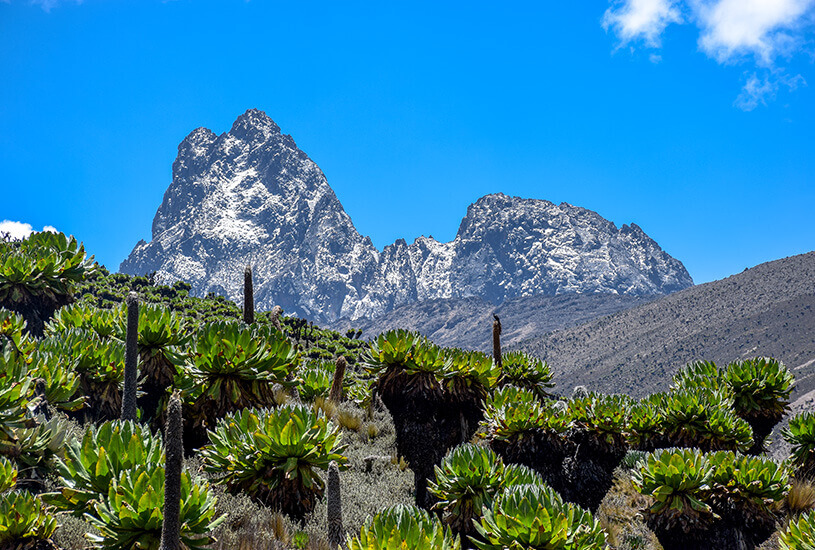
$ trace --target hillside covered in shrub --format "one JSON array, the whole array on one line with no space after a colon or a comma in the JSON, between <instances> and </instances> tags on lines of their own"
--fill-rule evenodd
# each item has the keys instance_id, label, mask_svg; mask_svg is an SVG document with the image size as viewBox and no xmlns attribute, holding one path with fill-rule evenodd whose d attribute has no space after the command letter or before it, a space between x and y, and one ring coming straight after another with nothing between
<instances>
[{"instance_id":1,"label":"hillside covered in shrub","mask_svg":"<svg viewBox=\"0 0 815 550\"><path fill-rule=\"evenodd\" d=\"M478 549L810 548L815 525L815 422L811 413L794 417L782 433L793 452L781 462L766 456L767 438L786 412L796 378L776 359L756 357L720 364L695 360L677 372L667 390L638 398L622 394L598 394L579 387L565 395L554 391L553 368L535 356L501 350L501 322L494 319L492 354L438 346L419 333L394 329L365 341L354 328L341 335L274 310L255 313L251 296L251 269L234 275L245 280L244 308L216 295L193 299L186 284L158 285L150 278L111 274L86 257L83 246L65 235L42 233L0 245L0 549L13 548L227 548Z\"/></svg>"}]
</instances>

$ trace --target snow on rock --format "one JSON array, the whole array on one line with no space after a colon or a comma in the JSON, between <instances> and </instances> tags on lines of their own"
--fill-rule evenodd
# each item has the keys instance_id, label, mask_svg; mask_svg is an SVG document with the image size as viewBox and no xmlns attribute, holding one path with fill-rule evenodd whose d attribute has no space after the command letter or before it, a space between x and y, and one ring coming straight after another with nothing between
<instances>
[{"instance_id":1,"label":"snow on rock","mask_svg":"<svg viewBox=\"0 0 815 550\"><path fill-rule=\"evenodd\" d=\"M682 264L667 254L635 224L617 227L594 212L564 203L557 205L544 200L525 199L498 194L488 195L469 206L454 240L446 244L422 236L409 245L402 238L379 253L368 238L359 234L317 165L262 111L251 109L238 118L230 131L219 136L204 128L194 129L179 146L172 181L154 218L151 243L140 241L119 268L124 273L143 274L155 271L160 281L187 280L196 296L215 291L237 301L242 297L242 275L245 264L253 265L257 306L264 310L280 304L286 312L321 322L376 317L403 305L432 299L478 297L497 304L509 298L545 294L608 292L639 296L671 293L694 284Z\"/></svg>"}]
</instances>

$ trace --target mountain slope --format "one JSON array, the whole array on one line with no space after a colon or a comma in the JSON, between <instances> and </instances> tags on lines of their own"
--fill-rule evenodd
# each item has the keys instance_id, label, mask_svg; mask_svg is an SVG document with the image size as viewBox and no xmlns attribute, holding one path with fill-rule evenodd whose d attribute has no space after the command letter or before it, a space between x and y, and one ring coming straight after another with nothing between
<instances>
[{"instance_id":1,"label":"mountain slope","mask_svg":"<svg viewBox=\"0 0 815 550\"><path fill-rule=\"evenodd\" d=\"M409 244L400 239L380 252L369 239L359 234L317 165L264 113L253 109L239 116L228 133L217 135L203 127L195 130L180 144L173 168L173 179L154 218L151 242L140 241L119 268L126 274L156 273L161 282L185 280L197 296L212 292L240 301L243 269L246 264L254 266L256 303L263 310L280 304L286 312L323 323L341 319L375 318L402 305L429 300L477 297L497 305L512 298L544 294L601 293L648 296L665 294L693 285L683 264L666 253L635 224L617 227L594 212L564 203L557 205L547 201L487 194L469 207L454 240L445 244L424 236Z\"/></svg>"},{"instance_id":2,"label":"mountain slope","mask_svg":"<svg viewBox=\"0 0 815 550\"><path fill-rule=\"evenodd\" d=\"M573 326L651 301L654 297L640 297L612 294L583 294L571 293L554 296L540 295L511 298L497 306L478 297L437 299L403 305L375 319L339 320L329 326L340 333L354 327L363 330L362 338L369 339L384 331L399 328L418 331L440 346L487 351L491 351L493 314L498 314L502 322L502 341L504 346L516 344L532 336Z\"/></svg>"},{"instance_id":3,"label":"mountain slope","mask_svg":"<svg viewBox=\"0 0 815 550\"><path fill-rule=\"evenodd\" d=\"M797 396L815 389L815 266L815 251L759 265L726 279L692 287L635 308L626 310L579 326L523 341L517 347L547 360L552 365L559 391L569 392L574 385L582 384L593 390L608 392L623 392L639 396L666 388L674 371L691 360L704 359L724 364L735 359L763 355L776 357L793 369L798 380Z\"/></svg>"}]
</instances>

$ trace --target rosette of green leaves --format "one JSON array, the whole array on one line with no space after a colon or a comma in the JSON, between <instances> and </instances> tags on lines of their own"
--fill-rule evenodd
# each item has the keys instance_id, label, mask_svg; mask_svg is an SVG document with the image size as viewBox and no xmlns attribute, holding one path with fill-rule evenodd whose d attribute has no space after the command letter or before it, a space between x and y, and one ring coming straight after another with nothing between
<instances>
[{"instance_id":1,"label":"rosette of green leaves","mask_svg":"<svg viewBox=\"0 0 815 550\"><path fill-rule=\"evenodd\" d=\"M14 464L3 456L0 456L0 494L12 488L16 485L17 475L18 477L18 471Z\"/></svg>"},{"instance_id":2,"label":"rosette of green leaves","mask_svg":"<svg viewBox=\"0 0 815 550\"><path fill-rule=\"evenodd\" d=\"M163 465L147 462L123 471L113 478L104 498L94 504L92 512L84 516L98 529L98 534L92 534L87 537L96 544L95 548L118 550L129 550L135 548L159 550L163 520L165 472ZM201 550L207 549L214 539L206 535L221 523L226 516L214 519L216 499L205 482L194 482L188 472L184 471L181 476L180 533L182 548Z\"/></svg>"},{"instance_id":3,"label":"rosette of green leaves","mask_svg":"<svg viewBox=\"0 0 815 550\"><path fill-rule=\"evenodd\" d=\"M319 362L311 362L298 369L297 375L298 385L298 391L301 398L307 401L311 401L317 397L328 397L329 392L333 381L333 374L336 367L329 361L323 361Z\"/></svg>"},{"instance_id":4,"label":"rosette of green leaves","mask_svg":"<svg viewBox=\"0 0 815 550\"><path fill-rule=\"evenodd\" d=\"M622 395L609 395L592 393L585 397L571 399L567 404L567 415L574 428L584 431L593 435L597 440L613 446L624 446L627 433L628 415L632 402L630 397Z\"/></svg>"},{"instance_id":5,"label":"rosette of green leaves","mask_svg":"<svg viewBox=\"0 0 815 550\"><path fill-rule=\"evenodd\" d=\"M55 518L39 498L24 490L25 491L12 491L0 494L0 547L18 548L37 540L44 540L49 539L56 529L57 523Z\"/></svg>"},{"instance_id":6,"label":"rosette of green leaves","mask_svg":"<svg viewBox=\"0 0 815 550\"><path fill-rule=\"evenodd\" d=\"M419 333L400 329L385 332L378 335L363 353L363 361L369 371L377 376L383 374L391 367L409 368L413 361L413 356L415 349L424 339Z\"/></svg>"},{"instance_id":7,"label":"rosette of green leaves","mask_svg":"<svg viewBox=\"0 0 815 550\"><path fill-rule=\"evenodd\" d=\"M752 431L748 423L735 415L732 411L732 397L724 392L712 391L708 388L682 388L667 393L655 394L641 401L632 408L630 420L632 444L636 445L643 449L651 449L665 447L694 447L709 451L716 450L747 450L752 444Z\"/></svg>"},{"instance_id":8,"label":"rosette of green leaves","mask_svg":"<svg viewBox=\"0 0 815 550\"><path fill-rule=\"evenodd\" d=\"M631 406L629 413L629 441L632 446L644 449L659 447L663 443L667 444L667 439L664 435L663 429L667 408L667 392L659 392L645 397Z\"/></svg>"},{"instance_id":9,"label":"rosette of green leaves","mask_svg":"<svg viewBox=\"0 0 815 550\"><path fill-rule=\"evenodd\" d=\"M181 315L164 306L148 303L139 307L139 330L138 345L141 362L140 368L142 378L155 378L168 384L172 383L176 369L185 363L185 354L183 349L189 341L188 326Z\"/></svg>"},{"instance_id":10,"label":"rosette of green leaves","mask_svg":"<svg viewBox=\"0 0 815 550\"><path fill-rule=\"evenodd\" d=\"M76 411L83 407L85 400L80 391L80 378L77 374L78 359L58 355L51 352L36 350L30 355L29 376L34 379L42 380L44 388L44 396L47 402L55 408L64 411Z\"/></svg>"},{"instance_id":11,"label":"rosette of green leaves","mask_svg":"<svg viewBox=\"0 0 815 550\"><path fill-rule=\"evenodd\" d=\"M810 412L806 412L792 417L789 422L789 426L782 430L782 437L792 445L791 459L796 467L798 474L807 477L815 476L815 414Z\"/></svg>"},{"instance_id":12,"label":"rosette of green leaves","mask_svg":"<svg viewBox=\"0 0 815 550\"><path fill-rule=\"evenodd\" d=\"M146 419L153 419L160 415L163 408L162 403L168 400L168 392L178 375L183 373L186 360L186 348L189 338L187 330L188 326L181 315L163 306L151 304L145 304L139 307L138 349L140 361L139 368L139 386L143 393L138 401Z\"/></svg>"},{"instance_id":13,"label":"rosette of green leaves","mask_svg":"<svg viewBox=\"0 0 815 550\"><path fill-rule=\"evenodd\" d=\"M371 380L361 377L355 376L352 374L349 378L351 382L345 391L348 399L354 402L358 407L367 408L371 402L372 396L371 386L376 380Z\"/></svg>"},{"instance_id":14,"label":"rosette of green leaves","mask_svg":"<svg viewBox=\"0 0 815 550\"><path fill-rule=\"evenodd\" d=\"M784 498L790 487L789 480L790 475L789 466L785 463L778 463L770 459L751 456L740 456L730 452L718 452L707 455L715 468L711 481L715 486L715 494L719 497L725 496L746 519L771 515L771 506Z\"/></svg>"},{"instance_id":15,"label":"rosette of green leaves","mask_svg":"<svg viewBox=\"0 0 815 550\"><path fill-rule=\"evenodd\" d=\"M497 382L498 386L512 385L531 390L542 399L550 397L548 390L554 386L552 373L546 362L521 352L509 352L502 355L502 369Z\"/></svg>"},{"instance_id":16,"label":"rosette of green leaves","mask_svg":"<svg viewBox=\"0 0 815 550\"><path fill-rule=\"evenodd\" d=\"M35 348L35 342L29 335L24 333L26 322L22 316L9 310L0 307L0 353L8 349L21 355L28 355Z\"/></svg>"},{"instance_id":17,"label":"rosette of green leaves","mask_svg":"<svg viewBox=\"0 0 815 550\"><path fill-rule=\"evenodd\" d=\"M125 304L115 308L98 308L84 300L77 303L65 306L56 311L53 318L45 324L45 335L59 335L72 328L90 330L103 340L114 338L124 341L126 329Z\"/></svg>"},{"instance_id":18,"label":"rosette of green leaves","mask_svg":"<svg viewBox=\"0 0 815 550\"><path fill-rule=\"evenodd\" d=\"M387 550L396 549L427 550L459 550L461 546L459 537L455 536L434 516L419 508L400 504L384 509L364 524L357 536L348 536L347 543L349 550Z\"/></svg>"},{"instance_id":19,"label":"rosette of green leaves","mask_svg":"<svg viewBox=\"0 0 815 550\"><path fill-rule=\"evenodd\" d=\"M661 516L659 523L667 529L677 526L703 523L716 519L716 515L707 501L716 467L708 457L696 449L667 449L647 454L632 475L632 481L639 492L654 497L654 504L648 509L648 513Z\"/></svg>"},{"instance_id":20,"label":"rosette of green leaves","mask_svg":"<svg viewBox=\"0 0 815 550\"><path fill-rule=\"evenodd\" d=\"M435 481L431 480L428 484L428 491L439 499L433 508L441 513L445 524L450 525L455 533L468 534L473 532L472 520L480 516L482 507L491 505L494 496L503 485L504 477L504 462L491 449L469 444L465 444L455 448L446 455L439 466L435 466Z\"/></svg>"},{"instance_id":21,"label":"rosette of green leaves","mask_svg":"<svg viewBox=\"0 0 815 550\"><path fill-rule=\"evenodd\" d=\"M502 487L507 487L515 485L543 485L544 481L540 474L527 466L519 464L507 464L504 469Z\"/></svg>"},{"instance_id":22,"label":"rosette of green leaves","mask_svg":"<svg viewBox=\"0 0 815 550\"><path fill-rule=\"evenodd\" d=\"M196 397L198 409L203 410L207 425L214 425L214 418L220 418L230 412L250 407L274 406L275 402L272 384L277 383L286 386L293 385L287 379L288 373L297 366L298 355L292 344L277 331L261 327L248 327L236 322L214 322L202 327L194 339L188 361L188 370L196 386L193 393Z\"/></svg>"},{"instance_id":23,"label":"rosette of green leaves","mask_svg":"<svg viewBox=\"0 0 815 550\"><path fill-rule=\"evenodd\" d=\"M71 294L74 285L82 280L85 275L94 270L93 257L86 259L84 245L80 245L73 236L69 238L61 233L40 232L34 233L20 242L4 243L0 244L0 303L8 302L17 303L22 302L27 295L54 298Z\"/></svg>"},{"instance_id":24,"label":"rosette of green leaves","mask_svg":"<svg viewBox=\"0 0 815 550\"><path fill-rule=\"evenodd\" d=\"M233 491L243 491L264 503L299 518L311 510L323 494L325 485L319 474L320 469L326 472L331 461L335 461L342 470L346 468L347 458L343 456L346 446L341 444L341 434L339 428L329 421L322 411L314 411L310 407L298 404L283 406L273 410L263 409L259 410L247 409L234 413L219 421L214 431L208 433L211 443L201 450L205 470L217 475L217 482L225 484Z\"/></svg>"},{"instance_id":25,"label":"rosette of green leaves","mask_svg":"<svg viewBox=\"0 0 815 550\"><path fill-rule=\"evenodd\" d=\"M736 414L746 419L761 418L780 420L789 405L789 398L794 387L795 379L792 373L780 362L771 358L760 357L752 359L730 363L727 367L725 374L725 379L732 389L734 397L734 407Z\"/></svg>"},{"instance_id":26,"label":"rosette of green leaves","mask_svg":"<svg viewBox=\"0 0 815 550\"><path fill-rule=\"evenodd\" d=\"M458 349L449 349L444 352L449 359L447 371L444 383L449 396L455 401L480 403L486 396L488 391L495 386L498 376L498 370L492 358L484 353L473 351L466 351Z\"/></svg>"},{"instance_id":27,"label":"rosette of green leaves","mask_svg":"<svg viewBox=\"0 0 815 550\"><path fill-rule=\"evenodd\" d=\"M86 431L81 441L73 440L67 446L64 459L56 460L56 469L60 477L61 489L57 492L48 494L47 499L52 504L79 517L90 510L93 502L97 501L107 494L111 483L123 472L144 464L161 464L164 460L164 453L161 439L151 433L149 429L135 422L117 420L102 423L99 427L90 426Z\"/></svg>"},{"instance_id":28,"label":"rosette of green leaves","mask_svg":"<svg viewBox=\"0 0 815 550\"><path fill-rule=\"evenodd\" d=\"M12 442L16 439L14 431L27 425L27 406L30 393L33 388L33 381L26 375L28 371L25 359L11 350L5 350L0 355L0 453L2 453L4 444Z\"/></svg>"},{"instance_id":29,"label":"rosette of green leaves","mask_svg":"<svg viewBox=\"0 0 815 550\"><path fill-rule=\"evenodd\" d=\"M473 545L482 550L527 549L573 549L588 550L605 548L605 533L599 523L590 513L571 503L564 503L558 494L546 485L519 485L506 488L496 496L492 509L484 508L482 517L476 527L481 539L472 538Z\"/></svg>"},{"instance_id":30,"label":"rosette of green leaves","mask_svg":"<svg viewBox=\"0 0 815 550\"><path fill-rule=\"evenodd\" d=\"M676 389L706 388L712 391L720 391L729 392L728 385L721 370L713 362L703 361L696 361L688 364L680 369L672 378L672 387Z\"/></svg>"},{"instance_id":31,"label":"rosette of green leaves","mask_svg":"<svg viewBox=\"0 0 815 550\"><path fill-rule=\"evenodd\" d=\"M124 377L125 346L123 342L116 339L102 340L92 329L68 328L62 333L45 338L40 344L40 349L70 360L76 361L76 370L79 374L81 392L87 398L85 410L97 419L113 419L119 417L121 410L121 387Z\"/></svg>"},{"instance_id":32,"label":"rosette of green leaves","mask_svg":"<svg viewBox=\"0 0 815 550\"><path fill-rule=\"evenodd\" d=\"M66 428L63 418L56 416L46 421L39 415L36 419L31 419L25 427L13 429L13 440L0 443L0 454L5 454L14 458L20 466L25 466L28 473L36 472L38 478L44 477L48 471L52 460L63 453L65 445ZM36 477L30 475L26 477Z\"/></svg>"},{"instance_id":33,"label":"rosette of green leaves","mask_svg":"<svg viewBox=\"0 0 815 550\"><path fill-rule=\"evenodd\" d=\"M495 392L487 398L485 404L484 423L488 437L492 440L507 441L516 440L520 437L529 436L538 430L554 434L564 434L571 426L569 419L564 412L554 409L549 403L539 401L536 394L531 391L511 386L506 386Z\"/></svg>"},{"instance_id":34,"label":"rosette of green leaves","mask_svg":"<svg viewBox=\"0 0 815 550\"><path fill-rule=\"evenodd\" d=\"M811 511L800 515L797 519L790 520L787 528L780 532L779 541L781 550L815 550L815 512Z\"/></svg>"}]
</instances>

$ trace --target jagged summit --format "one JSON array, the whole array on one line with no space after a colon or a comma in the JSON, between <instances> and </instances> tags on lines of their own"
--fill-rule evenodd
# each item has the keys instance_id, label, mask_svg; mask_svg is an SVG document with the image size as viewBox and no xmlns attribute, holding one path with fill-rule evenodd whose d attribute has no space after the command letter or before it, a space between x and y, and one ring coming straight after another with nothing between
<instances>
[{"instance_id":1,"label":"jagged summit","mask_svg":"<svg viewBox=\"0 0 815 550\"><path fill-rule=\"evenodd\" d=\"M251 262L255 276L255 296L260 309L280 304L286 311L322 322L342 318L375 317L403 304L430 299L477 296L495 303L517 296L574 292L605 292L636 295L665 294L693 284L682 264L668 255L634 223L619 228L594 212L567 204L495 194L485 196L469 206L454 240L444 244L430 237L418 237L411 245L401 238L379 252L368 238L359 234L317 165L264 112L251 108L236 120L229 132L218 135L203 127L192 131L181 143L173 167L173 178L153 221L151 242L140 241L119 268L124 273L141 274L155 271L162 281L181 279L192 284L194 293L218 292L236 300L241 296L243 267Z\"/></svg>"}]
</instances>

